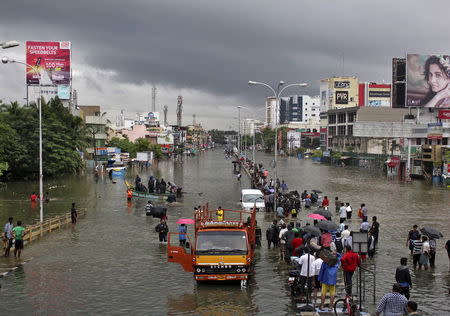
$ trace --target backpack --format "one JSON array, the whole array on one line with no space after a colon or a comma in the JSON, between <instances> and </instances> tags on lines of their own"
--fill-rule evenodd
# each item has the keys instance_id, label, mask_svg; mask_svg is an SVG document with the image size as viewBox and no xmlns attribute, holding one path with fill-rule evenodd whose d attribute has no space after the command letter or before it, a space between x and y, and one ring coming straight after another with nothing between
<instances>
[{"instance_id":1,"label":"backpack","mask_svg":"<svg viewBox=\"0 0 450 316\"><path fill-rule=\"evenodd\" d=\"M361 208L359 208L358 211L358 217L362 219L363 217L363 213Z\"/></svg>"},{"instance_id":2,"label":"backpack","mask_svg":"<svg viewBox=\"0 0 450 316\"><path fill-rule=\"evenodd\" d=\"M343 251L343 246L342 239L340 238L336 238L335 244L336 248L336 250L338 253L342 253Z\"/></svg>"},{"instance_id":3,"label":"backpack","mask_svg":"<svg viewBox=\"0 0 450 316\"><path fill-rule=\"evenodd\" d=\"M318 256L329 266L332 267L338 262L338 258L336 254L332 254L334 253L330 251L332 250L326 249L321 249Z\"/></svg>"}]
</instances>

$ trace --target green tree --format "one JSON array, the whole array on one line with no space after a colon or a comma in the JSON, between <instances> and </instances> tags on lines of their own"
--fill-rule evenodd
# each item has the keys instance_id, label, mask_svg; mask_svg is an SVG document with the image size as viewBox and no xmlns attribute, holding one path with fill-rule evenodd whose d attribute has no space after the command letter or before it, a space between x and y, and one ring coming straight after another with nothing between
<instances>
[{"instance_id":1,"label":"green tree","mask_svg":"<svg viewBox=\"0 0 450 316\"><path fill-rule=\"evenodd\" d=\"M136 146L134 143L130 142L128 138L127 137L123 138L114 137L108 142L108 146L120 148L122 152L126 152L131 154L129 155L132 157L136 157Z\"/></svg>"},{"instance_id":2,"label":"green tree","mask_svg":"<svg viewBox=\"0 0 450 316\"><path fill-rule=\"evenodd\" d=\"M136 151L138 152L149 151L153 151L154 153L154 158L159 159L163 158L163 153L159 144L154 144L150 143L148 139L144 138L139 138L135 141Z\"/></svg>"},{"instance_id":3,"label":"green tree","mask_svg":"<svg viewBox=\"0 0 450 316\"><path fill-rule=\"evenodd\" d=\"M72 115L59 99L55 98L46 103L42 97L42 123L43 145L43 171L45 176L76 172L82 168L82 161L79 152L85 149L86 141L86 136L83 132L84 126L81 118ZM37 177L39 168L39 133L38 108L34 102L28 107L22 107L16 102L11 102L7 107L2 106L0 114L0 161L8 163L11 177Z\"/></svg>"}]
</instances>

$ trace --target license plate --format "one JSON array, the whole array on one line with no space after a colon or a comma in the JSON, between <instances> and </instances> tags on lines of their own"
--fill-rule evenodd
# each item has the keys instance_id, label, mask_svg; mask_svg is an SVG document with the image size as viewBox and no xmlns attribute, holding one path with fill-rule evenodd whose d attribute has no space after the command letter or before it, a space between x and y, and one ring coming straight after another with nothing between
<instances>
[{"instance_id":1,"label":"license plate","mask_svg":"<svg viewBox=\"0 0 450 316\"><path fill-rule=\"evenodd\" d=\"M293 277L289 277L288 281L291 282L292 282L296 279Z\"/></svg>"}]
</instances>

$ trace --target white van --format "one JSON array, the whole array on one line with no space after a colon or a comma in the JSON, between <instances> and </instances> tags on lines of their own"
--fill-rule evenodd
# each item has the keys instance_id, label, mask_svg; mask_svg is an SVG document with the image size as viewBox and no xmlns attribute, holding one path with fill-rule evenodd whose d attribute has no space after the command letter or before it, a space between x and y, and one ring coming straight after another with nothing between
<instances>
[{"instance_id":1,"label":"white van","mask_svg":"<svg viewBox=\"0 0 450 316\"><path fill-rule=\"evenodd\" d=\"M259 190L255 189L243 189L242 192L241 197L241 201L242 209L245 210L252 210L256 202L256 209L259 210L265 210L265 206L264 197L263 193Z\"/></svg>"}]
</instances>

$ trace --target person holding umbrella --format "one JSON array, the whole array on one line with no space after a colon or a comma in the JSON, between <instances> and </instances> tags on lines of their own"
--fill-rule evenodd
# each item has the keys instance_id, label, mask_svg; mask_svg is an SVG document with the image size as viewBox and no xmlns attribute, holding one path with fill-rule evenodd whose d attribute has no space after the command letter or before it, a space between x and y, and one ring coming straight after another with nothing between
<instances>
[{"instance_id":1,"label":"person holding umbrella","mask_svg":"<svg viewBox=\"0 0 450 316\"><path fill-rule=\"evenodd\" d=\"M186 224L182 223L184 224L180 224L178 228L179 236L179 242L180 246L184 246L186 243L186 238L187 228Z\"/></svg>"}]
</instances>

